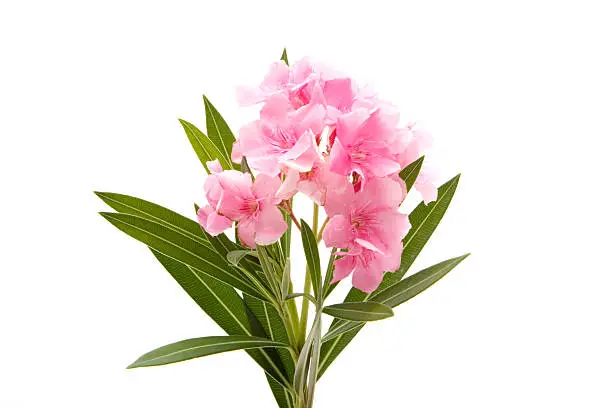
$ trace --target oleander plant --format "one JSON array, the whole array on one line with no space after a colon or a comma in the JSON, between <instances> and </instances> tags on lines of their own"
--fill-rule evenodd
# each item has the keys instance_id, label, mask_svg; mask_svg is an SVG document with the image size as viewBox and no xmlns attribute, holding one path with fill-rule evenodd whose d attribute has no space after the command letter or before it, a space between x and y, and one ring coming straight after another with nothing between
<instances>
[{"instance_id":1,"label":"oleander plant","mask_svg":"<svg viewBox=\"0 0 612 408\"><path fill-rule=\"evenodd\" d=\"M205 313L225 331L228 335L192 338L158 348L139 357L128 368L157 366L242 349L262 368L279 408L313 407L315 385L340 354L368 322L393 317L393 309L432 286L470 254L449 259L404 277L443 217L458 186L459 174L437 188L430 171L423 169L424 151L431 146L431 135L410 122L401 126L397 109L345 75L305 58L289 65L285 49L280 60L271 65L260 86L238 88L237 97L241 105L258 104L261 108L257 119L241 127L236 139L227 123L205 96L206 134L187 121L179 120L206 173L203 186L207 202L196 205L193 220L156 204L127 195L103 192L95 193L116 212L101 212L102 216L121 231L147 245L155 257ZM291 237L301 240L305 262L303 289L296 291L292 277ZM341 304L325 302L341 280L350 278L352 287ZM312 201L312 220L299 219L294 210L294 200ZM413 188L423 199L409 214L399 208ZM322 266L320 251L325 246L329 259ZM323 314L330 322L324 331Z\"/></svg>"}]
</instances>

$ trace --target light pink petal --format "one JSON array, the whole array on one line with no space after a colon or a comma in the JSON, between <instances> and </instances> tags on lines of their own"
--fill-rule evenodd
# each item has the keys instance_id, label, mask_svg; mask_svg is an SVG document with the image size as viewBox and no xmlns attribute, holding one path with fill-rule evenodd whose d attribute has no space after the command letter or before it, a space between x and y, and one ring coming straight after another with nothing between
<instances>
[{"instance_id":1,"label":"light pink petal","mask_svg":"<svg viewBox=\"0 0 612 408\"><path fill-rule=\"evenodd\" d=\"M354 96L352 81L350 78L339 78L337 79L330 80L325 83L323 92L327 103L337 109L342 111L346 111L350 109L352 105Z\"/></svg>"},{"instance_id":2,"label":"light pink petal","mask_svg":"<svg viewBox=\"0 0 612 408\"><path fill-rule=\"evenodd\" d=\"M352 283L354 287L366 293L371 293L379 286L382 280L384 271L377 268L376 262L365 264L358 264L353 273Z\"/></svg>"},{"instance_id":3,"label":"light pink petal","mask_svg":"<svg viewBox=\"0 0 612 408\"><path fill-rule=\"evenodd\" d=\"M281 211L275 205L265 205L257 214L255 224L255 242L260 245L269 245L279 240L286 230L287 226Z\"/></svg>"},{"instance_id":4,"label":"light pink petal","mask_svg":"<svg viewBox=\"0 0 612 408\"><path fill-rule=\"evenodd\" d=\"M293 110L290 102L286 95L278 93L272 96L269 99L264 105L261 110L260 115L262 120L279 125L287 122L287 116L289 112Z\"/></svg>"},{"instance_id":5,"label":"light pink petal","mask_svg":"<svg viewBox=\"0 0 612 408\"><path fill-rule=\"evenodd\" d=\"M281 181L279 177L276 176L272 177L265 174L258 174L253 184L253 192L255 197L259 200L265 199L270 200L275 200L276 194L279 189L281 185Z\"/></svg>"},{"instance_id":6,"label":"light pink petal","mask_svg":"<svg viewBox=\"0 0 612 408\"><path fill-rule=\"evenodd\" d=\"M276 197L282 200L287 200L294 196L297 191L298 182L300 178L300 174L298 170L288 169L285 178L280 187L276 193Z\"/></svg>"},{"instance_id":7,"label":"light pink petal","mask_svg":"<svg viewBox=\"0 0 612 408\"><path fill-rule=\"evenodd\" d=\"M380 208L388 208L395 209L403 202L405 195L401 187L401 180L399 183L396 179L390 178L373 178L364 186L363 190L357 198L359 206L368 203L373 207Z\"/></svg>"},{"instance_id":8,"label":"light pink petal","mask_svg":"<svg viewBox=\"0 0 612 408\"><path fill-rule=\"evenodd\" d=\"M205 178L204 189L208 203L215 209L217 208L219 200L220 201L223 190L220 184L216 175L213 174Z\"/></svg>"},{"instance_id":9,"label":"light pink petal","mask_svg":"<svg viewBox=\"0 0 612 408\"><path fill-rule=\"evenodd\" d=\"M218 181L221 187L225 190L227 190L240 195L243 197L247 197L252 196L251 192L252 182L251 176L247 173L243 173L239 171L235 170L226 170L216 175Z\"/></svg>"},{"instance_id":10,"label":"light pink petal","mask_svg":"<svg viewBox=\"0 0 612 408\"><path fill-rule=\"evenodd\" d=\"M335 283L347 277L352 273L356 266L355 257L346 255L341 258L334 261L334 267L333 278L331 283Z\"/></svg>"},{"instance_id":11,"label":"light pink petal","mask_svg":"<svg viewBox=\"0 0 612 408\"><path fill-rule=\"evenodd\" d=\"M300 108L293 114L291 116L290 121L294 124L296 134L302 134L309 130L315 134L319 134L322 132L325 125L324 120L326 114L325 109L322 105L311 103Z\"/></svg>"},{"instance_id":12,"label":"light pink petal","mask_svg":"<svg viewBox=\"0 0 612 408\"><path fill-rule=\"evenodd\" d=\"M224 216L221 215L213 211L208 217L207 221L207 225L205 229L210 235L214 236L218 235L223 232L229 228L233 226L233 221Z\"/></svg>"},{"instance_id":13,"label":"light pink petal","mask_svg":"<svg viewBox=\"0 0 612 408\"><path fill-rule=\"evenodd\" d=\"M338 214L347 215L350 208L354 203L355 199L355 193L353 188L347 188L341 192L334 191L328 190L326 196L325 211L328 216L331 217Z\"/></svg>"},{"instance_id":14,"label":"light pink petal","mask_svg":"<svg viewBox=\"0 0 612 408\"><path fill-rule=\"evenodd\" d=\"M301 172L305 172L311 170L315 162L322 160L317 150L315 138L314 134L310 130L302 135L291 149L280 157L280 162L288 167Z\"/></svg>"},{"instance_id":15,"label":"light pink petal","mask_svg":"<svg viewBox=\"0 0 612 408\"><path fill-rule=\"evenodd\" d=\"M343 175L349 175L352 169L351 165L351 161L350 157L340 141L341 140L336 140L333 145L330 152L330 170L338 174Z\"/></svg>"},{"instance_id":16,"label":"light pink petal","mask_svg":"<svg viewBox=\"0 0 612 408\"><path fill-rule=\"evenodd\" d=\"M256 208L256 203L254 199L249 200L254 204L250 205L248 200L228 190L223 190L223 192L217 206L216 211L233 220L240 220L251 215Z\"/></svg>"},{"instance_id":17,"label":"light pink petal","mask_svg":"<svg viewBox=\"0 0 612 408\"><path fill-rule=\"evenodd\" d=\"M216 160L206 162L206 165L209 171L214 174L217 173L219 173L223 171L223 169L218 159L214 159Z\"/></svg>"},{"instance_id":18,"label":"light pink petal","mask_svg":"<svg viewBox=\"0 0 612 408\"><path fill-rule=\"evenodd\" d=\"M292 81L296 84L301 84L309 78L313 72L313 66L311 62L308 57L304 57L296 62L291 66L291 71Z\"/></svg>"},{"instance_id":19,"label":"light pink petal","mask_svg":"<svg viewBox=\"0 0 612 408\"><path fill-rule=\"evenodd\" d=\"M275 90L281 89L289 80L290 73L290 69L285 62L281 61L276 61L272 63L262 83L262 88L266 89Z\"/></svg>"},{"instance_id":20,"label":"light pink petal","mask_svg":"<svg viewBox=\"0 0 612 408\"><path fill-rule=\"evenodd\" d=\"M243 86L236 88L236 97L238 104L242 106L246 106L256 104L261 102L265 100L267 95L263 91L261 88L244 87Z\"/></svg>"},{"instance_id":21,"label":"light pink petal","mask_svg":"<svg viewBox=\"0 0 612 408\"><path fill-rule=\"evenodd\" d=\"M353 240L352 228L349 219L348 219L342 215L334 215L330 220L323 231L322 237L327 247L346 248L350 245Z\"/></svg>"},{"instance_id":22,"label":"light pink petal","mask_svg":"<svg viewBox=\"0 0 612 408\"><path fill-rule=\"evenodd\" d=\"M349 146L356 142L360 126L362 125L369 115L368 111L364 109L360 109L341 116L337 118L336 136L345 146Z\"/></svg>"},{"instance_id":23,"label":"light pink petal","mask_svg":"<svg viewBox=\"0 0 612 408\"><path fill-rule=\"evenodd\" d=\"M373 157L368 163L368 169L374 176L379 177L384 177L397 172L401 170L399 163L390 155L386 157L384 156L377 156Z\"/></svg>"},{"instance_id":24,"label":"light pink petal","mask_svg":"<svg viewBox=\"0 0 612 408\"><path fill-rule=\"evenodd\" d=\"M373 251L382 254L384 254L385 247L384 246L380 240L375 241L371 239L371 236L369 240L365 238L357 238L353 241L357 244L365 248L365 249Z\"/></svg>"},{"instance_id":25,"label":"light pink petal","mask_svg":"<svg viewBox=\"0 0 612 408\"><path fill-rule=\"evenodd\" d=\"M434 184L430 182L425 182L423 183L415 183L415 188L421 195L425 204L429 204L429 203L437 200L438 191Z\"/></svg>"},{"instance_id":26,"label":"light pink petal","mask_svg":"<svg viewBox=\"0 0 612 408\"><path fill-rule=\"evenodd\" d=\"M241 147L240 140L236 140L233 144L231 154L231 158L232 162L239 164L241 163L243 154Z\"/></svg>"},{"instance_id":27,"label":"light pink petal","mask_svg":"<svg viewBox=\"0 0 612 408\"><path fill-rule=\"evenodd\" d=\"M240 241L244 246L252 248L256 248L255 239L255 217L247 217L238 222L237 229L238 227L238 237Z\"/></svg>"},{"instance_id":28,"label":"light pink petal","mask_svg":"<svg viewBox=\"0 0 612 408\"><path fill-rule=\"evenodd\" d=\"M199 208L197 212L197 218L200 225L206 230L207 226L208 216L209 218L210 214L215 212L213 208L209 205L207 205Z\"/></svg>"}]
</instances>

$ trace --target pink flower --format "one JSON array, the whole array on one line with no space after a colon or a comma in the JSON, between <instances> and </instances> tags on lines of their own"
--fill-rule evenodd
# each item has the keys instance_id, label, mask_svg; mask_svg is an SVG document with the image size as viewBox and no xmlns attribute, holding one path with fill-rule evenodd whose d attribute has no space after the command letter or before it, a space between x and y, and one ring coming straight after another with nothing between
<instances>
[{"instance_id":1,"label":"pink flower","mask_svg":"<svg viewBox=\"0 0 612 408\"><path fill-rule=\"evenodd\" d=\"M268 100L273 96L279 94L283 94L291 101L292 105L296 108L310 103L312 83L317 80L317 76L313 72L313 67L311 63L306 57L290 66L289 68L283 61L276 61L271 65L267 74L261 84L257 88L239 87L237 90L237 96L238 102L242 105L249 105L264 102Z\"/></svg>"},{"instance_id":2,"label":"pink flower","mask_svg":"<svg viewBox=\"0 0 612 408\"><path fill-rule=\"evenodd\" d=\"M355 273L353 280L358 282L358 288L369 292L371 287L377 287L384 272L397 270L401 259L402 247L401 243L410 226L408 216L397 211L405 195L399 183L390 178L377 178L372 180L357 194L352 188L347 188L340 194L328 194L325 210L330 219L323 232L323 238L327 247L348 248L349 252L342 259L337 260L335 280L341 279L354 271Z\"/></svg>"},{"instance_id":3,"label":"pink flower","mask_svg":"<svg viewBox=\"0 0 612 408\"><path fill-rule=\"evenodd\" d=\"M379 286L383 278L384 271L394 271L399 268L401 260L391 255L381 254L377 252L360 248L359 252L337 253L337 255L344 255L343 257L334 261L334 273L332 283L337 282L352 274L352 285L358 289L366 293L371 293ZM398 250L401 251L401 241L398 241L399 246Z\"/></svg>"},{"instance_id":4,"label":"pink flower","mask_svg":"<svg viewBox=\"0 0 612 408\"><path fill-rule=\"evenodd\" d=\"M325 205L328 191L332 194L340 194L347 188L352 187L346 177L337 174L329 170L329 157L325 156L323 161L315 163L311 171L301 173L292 169L288 169L285 179L278 192L277 196L285 200L290 198L298 191L302 192L318 205Z\"/></svg>"},{"instance_id":5,"label":"pink flower","mask_svg":"<svg viewBox=\"0 0 612 408\"><path fill-rule=\"evenodd\" d=\"M396 153L389 148L396 139L395 123L382 115L380 110L368 111L363 108L339 117L330 153L331 162L330 169L338 174L349 176L355 173L363 178L364 182L373 177L384 177L397 172L401 170Z\"/></svg>"},{"instance_id":6,"label":"pink flower","mask_svg":"<svg viewBox=\"0 0 612 408\"><path fill-rule=\"evenodd\" d=\"M270 98L261 110L261 119L247 125L241 129L239 139L234 145L233 160L239 163L239 155L244 155L253 170L272 176L278 175L282 165L302 172L311 170L314 163L321 160L316 141L316 135L321 133L323 126L324 109L320 105L309 104L294 111L286 95L276 94Z\"/></svg>"},{"instance_id":7,"label":"pink flower","mask_svg":"<svg viewBox=\"0 0 612 408\"><path fill-rule=\"evenodd\" d=\"M207 178L204 186L209 205L198 209L198 221L207 232L214 236L231 227L234 221L238 222L238 237L244 245L253 248L256 244L263 245L268 245L277 241L287 229L283 216L277 205L280 201L276 194L281 182L278 177L271 177L264 174L259 174L253 183L250 174L233 170L229 170L218 173L212 174Z\"/></svg>"}]
</instances>

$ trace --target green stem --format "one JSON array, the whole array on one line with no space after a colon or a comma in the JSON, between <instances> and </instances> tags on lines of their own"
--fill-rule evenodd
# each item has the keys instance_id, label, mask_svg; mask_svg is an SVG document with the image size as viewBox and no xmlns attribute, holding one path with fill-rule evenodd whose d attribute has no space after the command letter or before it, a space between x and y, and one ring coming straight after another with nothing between
<instances>
[{"instance_id":1,"label":"green stem","mask_svg":"<svg viewBox=\"0 0 612 408\"><path fill-rule=\"evenodd\" d=\"M308 315L309 303L307 299L303 299L301 312L300 319L300 335L298 343L300 347L304 345L306 337L307 328L308 322ZM318 231L318 227L319 207L315 202L313 209L313 232L316 238ZM310 273L308 267L306 267L306 272L304 284L303 293L310 294L311 288L311 282Z\"/></svg>"}]
</instances>

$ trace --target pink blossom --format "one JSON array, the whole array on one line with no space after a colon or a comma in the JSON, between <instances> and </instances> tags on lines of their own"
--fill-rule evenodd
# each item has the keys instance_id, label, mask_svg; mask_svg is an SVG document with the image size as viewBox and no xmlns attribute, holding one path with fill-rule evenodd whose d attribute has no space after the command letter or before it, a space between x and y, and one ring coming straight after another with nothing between
<instances>
[{"instance_id":1,"label":"pink blossom","mask_svg":"<svg viewBox=\"0 0 612 408\"><path fill-rule=\"evenodd\" d=\"M438 191L436 187L433 182L436 176L429 169L424 169L418 175L414 185L415 189L422 195L423 200L426 205L433 201L437 200Z\"/></svg>"},{"instance_id":2,"label":"pink blossom","mask_svg":"<svg viewBox=\"0 0 612 408\"><path fill-rule=\"evenodd\" d=\"M329 170L329 157L325 156L323 161L315 163L311 171L301 173L292 169L288 169L285 179L277 195L283 199L290 199L295 193L299 191L306 195L318 205L325 205L328 191L332 194L340 194L347 188L352 187L346 177L337 174Z\"/></svg>"},{"instance_id":3,"label":"pink blossom","mask_svg":"<svg viewBox=\"0 0 612 408\"><path fill-rule=\"evenodd\" d=\"M234 144L233 160L239 162L239 155L244 155L253 170L272 176L278 175L282 165L302 172L311 170L314 163L321 160L316 141L316 135L320 134L323 129L323 118L325 113L321 105L314 104L306 105L294 111L286 95L276 94L270 98L261 111L261 119L247 125L240 130L239 140Z\"/></svg>"},{"instance_id":4,"label":"pink blossom","mask_svg":"<svg viewBox=\"0 0 612 408\"><path fill-rule=\"evenodd\" d=\"M249 105L264 102L268 100L273 96L279 94L284 94L291 102L295 108L308 104L310 102L312 85L317 79L317 75L314 74L312 63L306 58L304 58L288 67L284 61L276 61L270 66L269 70L261 84L257 88L239 87L237 90L237 96L238 102L242 105Z\"/></svg>"},{"instance_id":5,"label":"pink blossom","mask_svg":"<svg viewBox=\"0 0 612 408\"><path fill-rule=\"evenodd\" d=\"M232 170L228 170L219 173L211 174L206 180L204 188L209 205L198 209L198 219L203 228L209 233L214 236L231 227L234 221L238 221L238 236L242 243L249 247L253 247L257 244L262 245L268 245L277 241L287 229L283 216L277 205L281 200L275 196L281 182L278 177L271 177L264 174L259 174L253 183L250 174Z\"/></svg>"},{"instance_id":6,"label":"pink blossom","mask_svg":"<svg viewBox=\"0 0 612 408\"><path fill-rule=\"evenodd\" d=\"M401 170L397 155L390 147L397 137L394 120L390 120L377 109L369 112L363 108L339 117L330 153L331 160L330 169L336 173L348 176L356 173L366 180L372 177L384 177L397 172Z\"/></svg>"},{"instance_id":7,"label":"pink blossom","mask_svg":"<svg viewBox=\"0 0 612 408\"><path fill-rule=\"evenodd\" d=\"M382 254L378 252L360 248L359 247L357 252L353 251L337 253L337 255L342 255L344 257L334 260L334 275L331 283L337 282L352 274L352 283L354 287L366 293L371 293L380 285L385 271L393 272L399 268L401 259L390 254ZM396 243L398 247L394 252L401 252L401 240Z\"/></svg>"},{"instance_id":8,"label":"pink blossom","mask_svg":"<svg viewBox=\"0 0 612 408\"><path fill-rule=\"evenodd\" d=\"M345 189L341 194L328 194L325 210L330 219L323 232L323 239L327 247L348 248L350 252L345 257L357 257L336 261L345 267L338 272L338 277L347 271L359 270L353 281L362 279L360 289L365 290L375 283L385 271L393 271L399 266L402 250L401 242L410 227L407 215L400 213L398 208L405 196L399 183L389 178L377 178L371 180L359 193L350 188Z\"/></svg>"}]
</instances>

